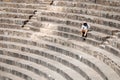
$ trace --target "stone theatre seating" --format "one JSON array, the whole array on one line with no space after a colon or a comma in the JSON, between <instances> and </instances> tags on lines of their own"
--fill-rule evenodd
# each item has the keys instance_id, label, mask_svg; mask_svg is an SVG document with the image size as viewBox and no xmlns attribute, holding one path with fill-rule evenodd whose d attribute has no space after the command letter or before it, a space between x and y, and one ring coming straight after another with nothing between
<instances>
[{"instance_id":1,"label":"stone theatre seating","mask_svg":"<svg viewBox=\"0 0 120 80\"><path fill-rule=\"evenodd\" d=\"M0 0L0 29L0 79L5 80L63 80L119 80L120 78L120 26L120 4L118 0L103 0L88 0L53 0L55 1L49 0ZM87 21L91 25L91 29L88 33L88 36L84 42L82 39L80 33L80 28L83 22L83 21Z\"/></svg>"}]
</instances>

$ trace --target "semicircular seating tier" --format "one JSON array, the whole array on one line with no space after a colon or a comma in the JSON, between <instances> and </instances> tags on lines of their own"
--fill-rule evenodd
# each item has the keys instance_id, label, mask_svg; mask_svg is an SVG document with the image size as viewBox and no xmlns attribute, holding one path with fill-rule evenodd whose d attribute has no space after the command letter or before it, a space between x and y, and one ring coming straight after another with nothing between
<instances>
[{"instance_id":1,"label":"semicircular seating tier","mask_svg":"<svg viewBox=\"0 0 120 80\"><path fill-rule=\"evenodd\" d=\"M120 0L0 0L0 80L120 80ZM85 21L91 25L90 31L89 31L85 41L82 39L80 32L81 25Z\"/></svg>"}]
</instances>

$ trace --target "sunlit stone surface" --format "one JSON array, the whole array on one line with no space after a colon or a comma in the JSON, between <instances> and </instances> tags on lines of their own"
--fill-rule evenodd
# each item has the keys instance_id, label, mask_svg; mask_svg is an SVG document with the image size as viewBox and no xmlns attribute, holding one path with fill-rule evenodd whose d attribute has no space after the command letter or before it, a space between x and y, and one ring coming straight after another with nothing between
<instances>
[{"instance_id":1,"label":"sunlit stone surface","mask_svg":"<svg viewBox=\"0 0 120 80\"><path fill-rule=\"evenodd\" d=\"M120 0L0 0L0 80L120 80ZM88 32L87 36L85 40L81 37L80 30L82 23L86 21L91 27Z\"/></svg>"}]
</instances>

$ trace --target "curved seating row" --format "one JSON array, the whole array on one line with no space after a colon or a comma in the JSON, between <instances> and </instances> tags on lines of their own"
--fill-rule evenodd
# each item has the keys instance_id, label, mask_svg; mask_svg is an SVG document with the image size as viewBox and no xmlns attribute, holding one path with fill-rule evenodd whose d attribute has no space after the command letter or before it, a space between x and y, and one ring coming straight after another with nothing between
<instances>
[{"instance_id":1,"label":"curved seating row","mask_svg":"<svg viewBox=\"0 0 120 80\"><path fill-rule=\"evenodd\" d=\"M0 74L0 79L3 80L14 80L10 78L9 77L3 76L1 76ZM1 73L2 73L2 72L1 71Z\"/></svg>"},{"instance_id":2,"label":"curved seating row","mask_svg":"<svg viewBox=\"0 0 120 80\"><path fill-rule=\"evenodd\" d=\"M9 39L2 39L5 40L9 40ZM17 40L12 40L14 41L19 41ZM20 41L23 42L27 42L25 41ZM11 40L13 39L10 39ZM29 41L29 43L30 43L30 42ZM17 48L17 47L16 46L16 48Z\"/></svg>"},{"instance_id":3,"label":"curved seating row","mask_svg":"<svg viewBox=\"0 0 120 80\"><path fill-rule=\"evenodd\" d=\"M47 80L80 80L78 79L87 80L120 80L120 73L119 48L119 30L120 32L119 23L120 18L119 11L120 13L119 4L117 0L113 0L109 1L105 0L105 2L98 0L54 0L51 4L51 0L47 1L48 0L44 0L41 2L48 2L49 6L45 6L46 3L42 5L47 9L40 10L39 5L34 4L30 1L32 4L26 4L27 1L24 0L25 4L19 3L19 5L17 1L13 2L15 0L8 0L10 1L5 0L4 5L0 3L0 6L3 6L3 9L0 10L7 11L6 14L1 13L1 18L0 22L2 22L0 28L0 65L1 63L0 69L0 73L4 73L7 77L14 80L16 79L18 80L22 79L31 80L37 80L43 77ZM91 26L92 31L89 32L86 41L82 41L79 31L83 20L86 20ZM28 27L29 29L28 31L17 28L14 28L19 24L24 24L24 27ZM24 11L30 10L37 10L37 12L33 11L32 15L28 14L23 15ZM21 12L17 14L10 12L16 4L18 9L14 9L13 12L15 11ZM28 18L26 23L17 20L20 20ZM4 7L5 5L9 6L12 5L11 9ZM12 75L15 79L14 79L8 76ZM101 12L94 9L102 10ZM113 15L112 11L116 11ZM100 48L102 44L104 47ZM9 25L5 23L10 23ZM118 38L114 38L114 36L117 37ZM34 2L38 2L37 0ZM14 19L10 18L14 17Z\"/></svg>"}]
</instances>

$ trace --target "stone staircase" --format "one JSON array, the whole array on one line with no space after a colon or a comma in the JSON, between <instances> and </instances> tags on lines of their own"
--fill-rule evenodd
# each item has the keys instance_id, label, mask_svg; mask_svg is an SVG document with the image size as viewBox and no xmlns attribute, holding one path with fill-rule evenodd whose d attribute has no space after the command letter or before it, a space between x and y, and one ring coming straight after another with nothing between
<instances>
[{"instance_id":1,"label":"stone staircase","mask_svg":"<svg viewBox=\"0 0 120 80\"><path fill-rule=\"evenodd\" d=\"M41 4L29 2L29 4L25 2L24 4L22 1L20 3L13 0L13 2L11 1L2 1L0 4L0 25L4 27L7 27L12 25L13 26L20 27L24 27L24 26L35 13L37 10L38 9L45 9L45 8L47 4L48 6L49 2L40 2Z\"/></svg>"},{"instance_id":2,"label":"stone staircase","mask_svg":"<svg viewBox=\"0 0 120 80\"><path fill-rule=\"evenodd\" d=\"M25 0L20 1L16 0L1 0L0 7L0 47L0 79L5 80L63 80L119 80L120 78L120 26L120 9L119 7L120 5L118 0L104 0L45 0L33 0L29 1ZM88 33L88 36L84 42L82 38L80 32L80 28L83 22L83 21L87 21L91 25L91 29Z\"/></svg>"}]
</instances>

